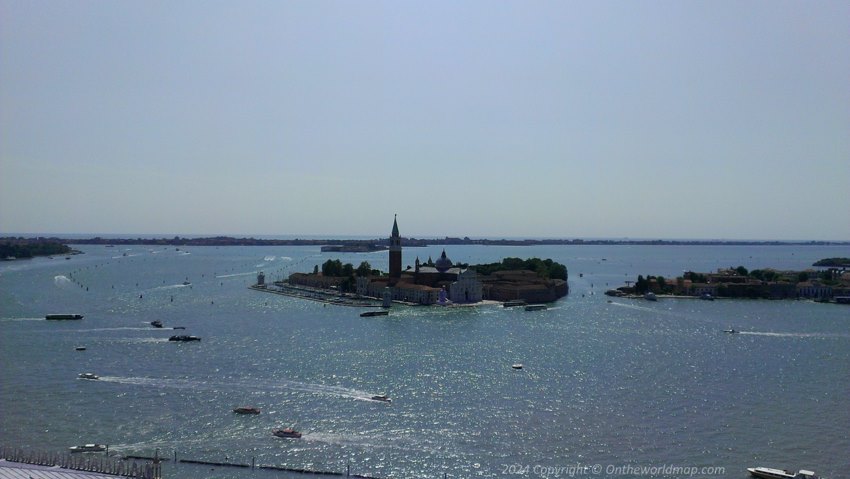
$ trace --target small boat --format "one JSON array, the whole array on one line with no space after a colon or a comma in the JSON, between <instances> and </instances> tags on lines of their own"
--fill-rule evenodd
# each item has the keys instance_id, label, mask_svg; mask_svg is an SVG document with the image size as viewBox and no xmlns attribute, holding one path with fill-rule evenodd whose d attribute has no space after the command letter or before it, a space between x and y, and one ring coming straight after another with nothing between
<instances>
[{"instance_id":1,"label":"small boat","mask_svg":"<svg viewBox=\"0 0 850 479\"><path fill-rule=\"evenodd\" d=\"M83 346L82 346L75 347L75 350L78 351L85 351L86 349L87 348Z\"/></svg>"},{"instance_id":2,"label":"small boat","mask_svg":"<svg viewBox=\"0 0 850 479\"><path fill-rule=\"evenodd\" d=\"M725 333L732 334L736 334L740 333L740 331L733 329L728 329L723 331Z\"/></svg>"},{"instance_id":3,"label":"small boat","mask_svg":"<svg viewBox=\"0 0 850 479\"><path fill-rule=\"evenodd\" d=\"M254 407L248 406L244 406L242 407L237 407L233 409L233 412L239 414L260 414L260 409Z\"/></svg>"},{"instance_id":4,"label":"small boat","mask_svg":"<svg viewBox=\"0 0 850 479\"><path fill-rule=\"evenodd\" d=\"M763 467L747 468L747 470L752 476L764 479L818 479L818 476L814 472L806 470L799 470L796 474L790 471Z\"/></svg>"},{"instance_id":5,"label":"small boat","mask_svg":"<svg viewBox=\"0 0 850 479\"><path fill-rule=\"evenodd\" d=\"M80 373L78 376L79 379L94 380L98 380L99 378L98 376L92 373Z\"/></svg>"},{"instance_id":6,"label":"small boat","mask_svg":"<svg viewBox=\"0 0 850 479\"><path fill-rule=\"evenodd\" d=\"M277 437L288 438L301 438L303 434L291 428L285 428L283 429L276 429L272 431L273 435Z\"/></svg>"},{"instance_id":7,"label":"small boat","mask_svg":"<svg viewBox=\"0 0 850 479\"><path fill-rule=\"evenodd\" d=\"M79 314L47 314L45 317L46 320L78 320L83 318L83 315Z\"/></svg>"},{"instance_id":8,"label":"small boat","mask_svg":"<svg viewBox=\"0 0 850 479\"><path fill-rule=\"evenodd\" d=\"M644 299L648 300L649 301L657 301L657 296L652 292L648 292L644 294Z\"/></svg>"},{"instance_id":9,"label":"small boat","mask_svg":"<svg viewBox=\"0 0 850 479\"><path fill-rule=\"evenodd\" d=\"M511 300L503 303L503 307L507 308L508 307L525 306L527 301L523 300Z\"/></svg>"},{"instance_id":10,"label":"small boat","mask_svg":"<svg viewBox=\"0 0 850 479\"><path fill-rule=\"evenodd\" d=\"M546 310L548 306L541 304L536 304L532 305L528 305L524 307L525 311L531 311Z\"/></svg>"},{"instance_id":11,"label":"small boat","mask_svg":"<svg viewBox=\"0 0 850 479\"><path fill-rule=\"evenodd\" d=\"M75 446L69 447L70 452L74 453L81 452L101 452L106 450L108 446L97 444L84 444L86 445Z\"/></svg>"},{"instance_id":12,"label":"small boat","mask_svg":"<svg viewBox=\"0 0 850 479\"><path fill-rule=\"evenodd\" d=\"M521 363L517 363L510 366L514 369L519 370L523 369L523 365Z\"/></svg>"},{"instance_id":13,"label":"small boat","mask_svg":"<svg viewBox=\"0 0 850 479\"><path fill-rule=\"evenodd\" d=\"M182 326L177 326L172 328L174 330L185 330L186 328Z\"/></svg>"},{"instance_id":14,"label":"small boat","mask_svg":"<svg viewBox=\"0 0 850 479\"><path fill-rule=\"evenodd\" d=\"M151 325L156 328L161 328L163 327L163 323L159 320L155 320L150 322Z\"/></svg>"},{"instance_id":15,"label":"small boat","mask_svg":"<svg viewBox=\"0 0 850 479\"><path fill-rule=\"evenodd\" d=\"M705 300L712 301L715 299L714 296L709 293L703 293L700 297L701 300Z\"/></svg>"},{"instance_id":16,"label":"small boat","mask_svg":"<svg viewBox=\"0 0 850 479\"><path fill-rule=\"evenodd\" d=\"M370 398L375 401L379 401L389 403L391 402L391 400L387 395L383 394L379 395L374 395Z\"/></svg>"},{"instance_id":17,"label":"small boat","mask_svg":"<svg viewBox=\"0 0 850 479\"><path fill-rule=\"evenodd\" d=\"M187 285L191 285L192 284L188 281L184 281L182 284L182 285L187 286Z\"/></svg>"},{"instance_id":18,"label":"small boat","mask_svg":"<svg viewBox=\"0 0 850 479\"><path fill-rule=\"evenodd\" d=\"M382 310L378 311L370 311L364 312L360 314L360 317L367 317L382 316L386 316L390 313L389 312L385 310Z\"/></svg>"},{"instance_id":19,"label":"small boat","mask_svg":"<svg viewBox=\"0 0 850 479\"><path fill-rule=\"evenodd\" d=\"M175 335L170 337L169 336L169 341L184 342L197 341L201 341L201 338L196 336L186 335Z\"/></svg>"}]
</instances>

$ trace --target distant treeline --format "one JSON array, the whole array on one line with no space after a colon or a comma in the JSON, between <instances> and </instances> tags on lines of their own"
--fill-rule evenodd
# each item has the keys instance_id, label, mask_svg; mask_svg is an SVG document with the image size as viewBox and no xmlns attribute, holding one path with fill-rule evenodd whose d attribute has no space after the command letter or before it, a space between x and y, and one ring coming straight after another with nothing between
<instances>
[{"instance_id":1,"label":"distant treeline","mask_svg":"<svg viewBox=\"0 0 850 479\"><path fill-rule=\"evenodd\" d=\"M840 257L834 258L828 258L820 260L814 263L813 266L822 267L850 267L850 258Z\"/></svg>"},{"instance_id":2,"label":"distant treeline","mask_svg":"<svg viewBox=\"0 0 850 479\"><path fill-rule=\"evenodd\" d=\"M538 258L523 259L512 257L505 258L499 263L493 263L478 265L470 265L469 268L473 269L478 273L486 276L499 271L512 270L528 270L535 271L539 276L549 279L567 279L567 269L565 265L555 262L550 259L542 260Z\"/></svg>"},{"instance_id":3,"label":"distant treeline","mask_svg":"<svg viewBox=\"0 0 850 479\"><path fill-rule=\"evenodd\" d=\"M850 241L799 241L795 242L773 241L697 240L642 240L620 239L609 240L595 239L478 239L446 237L430 239L402 238L402 245L408 247L422 247L432 245L485 245L508 246L561 245L645 245L660 246L689 245L693 246L708 245L744 246L749 245L769 246L792 245L850 245ZM362 240L344 239L274 239L240 238L224 236L197 238L185 238L176 236L172 238L104 238L100 237L86 238L46 238L52 241L64 244L108 245L152 245L175 246L312 246L337 245L354 247L366 245L388 245L388 238Z\"/></svg>"},{"instance_id":4,"label":"distant treeline","mask_svg":"<svg viewBox=\"0 0 850 479\"><path fill-rule=\"evenodd\" d=\"M61 255L70 253L72 250L66 245L60 242L43 239L29 239L5 238L0 240L0 259L12 258L31 258L37 256Z\"/></svg>"}]
</instances>

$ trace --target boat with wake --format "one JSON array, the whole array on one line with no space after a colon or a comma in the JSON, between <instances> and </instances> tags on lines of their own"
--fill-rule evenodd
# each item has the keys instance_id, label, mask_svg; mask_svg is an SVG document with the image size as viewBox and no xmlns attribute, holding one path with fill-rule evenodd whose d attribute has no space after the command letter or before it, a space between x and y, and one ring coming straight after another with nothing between
<instances>
[{"instance_id":1,"label":"boat with wake","mask_svg":"<svg viewBox=\"0 0 850 479\"><path fill-rule=\"evenodd\" d=\"M787 470L783 470L763 467L756 467L754 468L748 468L747 471L754 477L765 479L822 479L813 472L806 470L800 470L796 473Z\"/></svg>"},{"instance_id":2,"label":"boat with wake","mask_svg":"<svg viewBox=\"0 0 850 479\"><path fill-rule=\"evenodd\" d=\"M374 401L378 401L382 402L391 403L392 400L387 395L383 394L378 394L380 395L372 395L370 399Z\"/></svg>"},{"instance_id":3,"label":"boat with wake","mask_svg":"<svg viewBox=\"0 0 850 479\"><path fill-rule=\"evenodd\" d=\"M520 306L525 306L527 301L523 300L519 299L520 300L510 300L503 303L503 307L506 308Z\"/></svg>"},{"instance_id":4,"label":"boat with wake","mask_svg":"<svg viewBox=\"0 0 850 479\"><path fill-rule=\"evenodd\" d=\"M176 335L169 337L168 341L181 342L201 341L201 338L196 336L186 335Z\"/></svg>"},{"instance_id":5,"label":"boat with wake","mask_svg":"<svg viewBox=\"0 0 850 479\"><path fill-rule=\"evenodd\" d=\"M80 373L78 376L79 379L92 380L99 380L99 376L96 375L92 373L88 372L89 373Z\"/></svg>"},{"instance_id":6,"label":"boat with wake","mask_svg":"<svg viewBox=\"0 0 850 479\"><path fill-rule=\"evenodd\" d=\"M524 307L525 311L533 311L546 310L547 306L543 304L536 304L532 305L528 305Z\"/></svg>"},{"instance_id":7,"label":"boat with wake","mask_svg":"<svg viewBox=\"0 0 850 479\"><path fill-rule=\"evenodd\" d=\"M252 414L256 415L261 413L261 410L255 407L249 406L240 406L242 407L237 407L233 409L233 412L239 414Z\"/></svg>"},{"instance_id":8,"label":"boat with wake","mask_svg":"<svg viewBox=\"0 0 850 479\"><path fill-rule=\"evenodd\" d=\"M275 429L271 432L274 436L284 438L301 438L303 434L291 428L284 428L282 429Z\"/></svg>"},{"instance_id":9,"label":"boat with wake","mask_svg":"<svg viewBox=\"0 0 850 479\"><path fill-rule=\"evenodd\" d=\"M733 329L728 329L723 331L723 332L729 334L739 334L740 332L740 331Z\"/></svg>"},{"instance_id":10,"label":"boat with wake","mask_svg":"<svg viewBox=\"0 0 850 479\"><path fill-rule=\"evenodd\" d=\"M45 317L46 320L76 320L83 319L84 316L81 314L47 314Z\"/></svg>"},{"instance_id":11,"label":"boat with wake","mask_svg":"<svg viewBox=\"0 0 850 479\"><path fill-rule=\"evenodd\" d=\"M86 444L82 445L69 447L69 451L73 453L86 452L102 452L106 450L108 446L97 444Z\"/></svg>"}]
</instances>

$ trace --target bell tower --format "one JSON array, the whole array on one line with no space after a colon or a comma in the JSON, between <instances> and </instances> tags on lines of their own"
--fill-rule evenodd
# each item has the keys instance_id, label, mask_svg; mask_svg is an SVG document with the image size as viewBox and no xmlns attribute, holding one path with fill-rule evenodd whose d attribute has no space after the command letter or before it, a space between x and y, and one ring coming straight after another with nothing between
<instances>
[{"instance_id":1,"label":"bell tower","mask_svg":"<svg viewBox=\"0 0 850 479\"><path fill-rule=\"evenodd\" d=\"M390 284L393 284L400 279L402 267L402 255L401 240L396 219L394 217L394 222L390 239L389 254L389 270Z\"/></svg>"}]
</instances>

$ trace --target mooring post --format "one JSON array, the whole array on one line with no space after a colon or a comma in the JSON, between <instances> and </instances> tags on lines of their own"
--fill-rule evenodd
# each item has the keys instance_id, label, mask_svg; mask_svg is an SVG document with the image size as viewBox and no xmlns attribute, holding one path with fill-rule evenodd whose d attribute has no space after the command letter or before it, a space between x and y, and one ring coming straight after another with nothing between
<instances>
[{"instance_id":1,"label":"mooring post","mask_svg":"<svg viewBox=\"0 0 850 479\"><path fill-rule=\"evenodd\" d=\"M346 476L350 476L350 461L348 461L347 465L347 469Z\"/></svg>"},{"instance_id":2,"label":"mooring post","mask_svg":"<svg viewBox=\"0 0 850 479\"><path fill-rule=\"evenodd\" d=\"M255 456L252 456L252 460L251 467L253 471L255 468Z\"/></svg>"}]
</instances>

